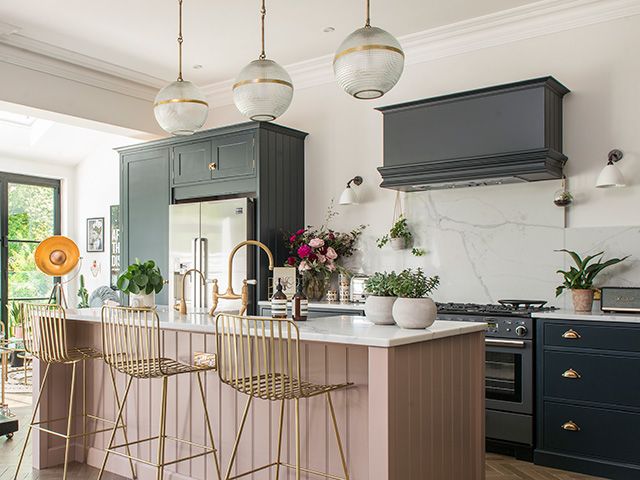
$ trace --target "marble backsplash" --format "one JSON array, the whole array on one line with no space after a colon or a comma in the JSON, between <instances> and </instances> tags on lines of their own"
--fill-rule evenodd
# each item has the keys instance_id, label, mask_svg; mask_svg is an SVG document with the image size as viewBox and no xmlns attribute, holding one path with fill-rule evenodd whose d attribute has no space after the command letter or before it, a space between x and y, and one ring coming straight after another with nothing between
<instances>
[{"instance_id":1,"label":"marble backsplash","mask_svg":"<svg viewBox=\"0 0 640 480\"><path fill-rule=\"evenodd\" d=\"M508 298L521 298L546 300L559 307L567 306L569 301L567 294L555 299L555 287L561 282L556 270L567 266L570 260L568 256L555 250L565 248L577 251L582 255L605 250L605 257L632 255L623 265L613 267L599 277L598 285L640 286L640 227L599 227L565 228L565 211L552 203L553 195L559 186L558 182L543 182L535 184L524 184L414 193L406 195L403 208L415 237L415 246L425 250L425 256L415 257L408 251L393 251L389 246L379 250L375 245L376 233L369 229L363 237L360 252L350 261L350 265L360 265L364 272L422 267L428 274L438 274L441 279L441 285L434 297L438 301L473 302L486 303Z\"/></svg>"}]
</instances>

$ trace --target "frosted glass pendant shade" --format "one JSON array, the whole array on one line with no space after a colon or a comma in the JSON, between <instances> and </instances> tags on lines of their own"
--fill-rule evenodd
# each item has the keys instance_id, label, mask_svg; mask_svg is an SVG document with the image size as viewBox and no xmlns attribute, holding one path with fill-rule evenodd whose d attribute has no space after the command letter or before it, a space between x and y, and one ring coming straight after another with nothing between
<instances>
[{"instance_id":1,"label":"frosted glass pendant shade","mask_svg":"<svg viewBox=\"0 0 640 480\"><path fill-rule=\"evenodd\" d=\"M347 93L359 99L373 99L381 97L395 85L401 76L404 66L404 54L398 41L391 34L377 27L366 26L353 32L342 42L335 55L333 64L335 76L338 83Z\"/></svg>"},{"instance_id":2,"label":"frosted glass pendant shade","mask_svg":"<svg viewBox=\"0 0 640 480\"><path fill-rule=\"evenodd\" d=\"M233 96L235 105L242 114L254 121L270 121L274 120L285 112L291 103L293 95L293 85L290 77L286 70L277 63L268 59L257 59L250 63L241 70L233 87Z\"/></svg>"},{"instance_id":3,"label":"frosted glass pendant shade","mask_svg":"<svg viewBox=\"0 0 640 480\"><path fill-rule=\"evenodd\" d=\"M191 135L200 129L206 121L208 115L209 107L205 97L199 89L192 83L188 81L176 81L164 87L157 95L154 104L154 113L157 121L161 128L174 135Z\"/></svg>"}]
</instances>

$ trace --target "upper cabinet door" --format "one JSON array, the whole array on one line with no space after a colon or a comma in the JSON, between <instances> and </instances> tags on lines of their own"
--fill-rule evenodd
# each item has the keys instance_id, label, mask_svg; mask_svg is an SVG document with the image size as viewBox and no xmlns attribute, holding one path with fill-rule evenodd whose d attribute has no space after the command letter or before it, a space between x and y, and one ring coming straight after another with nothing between
<instances>
[{"instance_id":1,"label":"upper cabinet door","mask_svg":"<svg viewBox=\"0 0 640 480\"><path fill-rule=\"evenodd\" d=\"M183 184L210 181L214 172L215 167L212 162L212 145L210 140L205 141L190 143L173 147L173 184Z\"/></svg>"},{"instance_id":2,"label":"upper cabinet door","mask_svg":"<svg viewBox=\"0 0 640 480\"><path fill-rule=\"evenodd\" d=\"M255 134L254 131L222 136L213 139L213 179L226 179L231 177L250 176L254 175L256 170L255 149Z\"/></svg>"}]
</instances>

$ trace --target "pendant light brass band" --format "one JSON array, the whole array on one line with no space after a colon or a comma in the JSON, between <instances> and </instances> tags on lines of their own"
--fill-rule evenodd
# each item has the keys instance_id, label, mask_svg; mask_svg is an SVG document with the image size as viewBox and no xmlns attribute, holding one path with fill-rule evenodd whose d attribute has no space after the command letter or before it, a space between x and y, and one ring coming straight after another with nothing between
<instances>
[{"instance_id":1,"label":"pendant light brass band","mask_svg":"<svg viewBox=\"0 0 640 480\"><path fill-rule=\"evenodd\" d=\"M387 50L395 52L399 54L404 58L405 54L401 49L392 46L379 44L371 44L369 45L363 45L350 48L342 51L336 54L334 58L334 63L341 57L346 55L357 51L376 50Z\"/></svg>"},{"instance_id":2,"label":"pendant light brass band","mask_svg":"<svg viewBox=\"0 0 640 480\"><path fill-rule=\"evenodd\" d=\"M257 78L258 79L243 80L238 82L233 85L232 90L234 90L239 87L245 85L249 84L262 83L271 83L284 85L289 87L293 89L293 85L289 82L284 80L277 79Z\"/></svg>"},{"instance_id":3,"label":"pendant light brass band","mask_svg":"<svg viewBox=\"0 0 640 480\"><path fill-rule=\"evenodd\" d=\"M179 103L192 103L201 104L209 108L209 104L205 101L197 99L179 98L175 98L173 99L162 100L154 103L154 107L161 105Z\"/></svg>"}]
</instances>

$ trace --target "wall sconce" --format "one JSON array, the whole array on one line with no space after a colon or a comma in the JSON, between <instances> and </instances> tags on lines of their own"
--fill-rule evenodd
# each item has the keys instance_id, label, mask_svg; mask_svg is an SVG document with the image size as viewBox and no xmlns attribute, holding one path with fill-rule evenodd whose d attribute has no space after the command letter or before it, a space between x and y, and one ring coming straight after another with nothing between
<instances>
[{"instance_id":1,"label":"wall sconce","mask_svg":"<svg viewBox=\"0 0 640 480\"><path fill-rule=\"evenodd\" d=\"M608 162L599 175L597 179L596 186L598 188L621 187L625 187L626 184L624 176L620 170L615 164L617 162L623 158L623 152L617 149L611 150L608 155Z\"/></svg>"},{"instance_id":2,"label":"wall sconce","mask_svg":"<svg viewBox=\"0 0 640 480\"><path fill-rule=\"evenodd\" d=\"M357 194L353 188L352 189L352 184L359 186L363 183L363 178L360 176L356 176L348 181L347 185L345 189L342 193L339 200L339 205L353 205L358 204L358 198Z\"/></svg>"}]
</instances>

